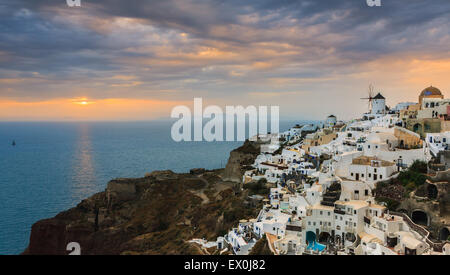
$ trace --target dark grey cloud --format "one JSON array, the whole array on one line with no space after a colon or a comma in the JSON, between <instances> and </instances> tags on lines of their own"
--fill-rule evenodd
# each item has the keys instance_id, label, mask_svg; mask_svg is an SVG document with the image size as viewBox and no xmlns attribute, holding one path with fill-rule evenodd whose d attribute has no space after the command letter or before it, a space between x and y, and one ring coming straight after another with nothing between
<instances>
[{"instance_id":1,"label":"dark grey cloud","mask_svg":"<svg viewBox=\"0 0 450 275\"><path fill-rule=\"evenodd\" d=\"M383 6L379 8L369 8L364 0L306 0L302 1L286 0L168 0L162 1L124 0L82 0L82 8L68 8L63 0L0 0L0 78L26 77L35 72L56 87L42 86L39 90L38 95L54 96L57 92L69 97L72 89L60 89L66 85L73 85L83 79L80 87L88 90L95 97L104 97L121 92L103 90L91 83L116 83L108 79L116 75L134 75L141 89L129 92L126 96L142 96L144 89L159 95L159 90L178 90L191 91L212 90L219 95L229 89L229 93L238 93L243 90L264 89L261 79L282 78L317 79L351 71L353 65L370 61L390 54L415 53L419 55L446 57L450 55L448 47L450 38L450 2L446 0L382 0ZM210 48L219 49L224 58L206 57L195 55ZM139 19L136 27L117 25L116 18ZM18 97L25 96L28 92L25 83L17 92ZM179 33L185 33L189 36L185 42Z\"/></svg>"}]
</instances>

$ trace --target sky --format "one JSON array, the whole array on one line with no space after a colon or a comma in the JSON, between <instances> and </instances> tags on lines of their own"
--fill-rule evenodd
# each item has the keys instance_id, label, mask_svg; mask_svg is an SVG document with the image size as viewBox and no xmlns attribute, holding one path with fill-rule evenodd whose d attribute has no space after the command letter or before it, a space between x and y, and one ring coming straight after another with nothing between
<instances>
[{"instance_id":1,"label":"sky","mask_svg":"<svg viewBox=\"0 0 450 275\"><path fill-rule=\"evenodd\" d=\"M399 102L408 101L417 102L419 93L430 85L438 87L446 97L450 91L450 2L446 0L382 0L382 7L369 7L364 0L167 0L163 1L127 0L81 0L81 7L68 7L65 0L0 0L0 121L33 120L147 120L169 117L173 107L180 105L192 106L194 97L202 97L204 105L280 106L280 118L285 119L322 119L331 114L337 115L338 119L351 119L368 110L367 102L360 99L367 96L370 83L387 98L387 104L393 107Z\"/></svg>"}]
</instances>

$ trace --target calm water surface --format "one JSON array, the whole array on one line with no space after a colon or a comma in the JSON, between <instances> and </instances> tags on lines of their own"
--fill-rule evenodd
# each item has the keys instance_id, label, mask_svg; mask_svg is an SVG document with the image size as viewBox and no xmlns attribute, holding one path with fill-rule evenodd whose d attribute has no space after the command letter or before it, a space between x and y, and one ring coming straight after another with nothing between
<instances>
[{"instance_id":1,"label":"calm water surface","mask_svg":"<svg viewBox=\"0 0 450 275\"><path fill-rule=\"evenodd\" d=\"M171 121L153 121L151 122L80 122L74 123L26 122L4 122L0 124L0 254L17 254L23 251L28 243L31 225L40 219L52 217L61 211L74 206L82 200L95 193L104 190L108 181L118 177L141 177L147 172L170 169L175 172L188 172L190 168L203 167L209 169L224 168L231 150L241 145L243 142L173 142L170 136ZM294 122L281 122L280 129L287 129ZM15 139L17 146L11 145Z\"/></svg>"}]
</instances>

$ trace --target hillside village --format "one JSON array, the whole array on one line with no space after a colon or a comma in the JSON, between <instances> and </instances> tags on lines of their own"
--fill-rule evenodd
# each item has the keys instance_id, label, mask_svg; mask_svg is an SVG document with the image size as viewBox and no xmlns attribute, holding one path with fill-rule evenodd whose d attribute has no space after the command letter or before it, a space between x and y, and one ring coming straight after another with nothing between
<instances>
[{"instance_id":1,"label":"hillside village","mask_svg":"<svg viewBox=\"0 0 450 275\"><path fill-rule=\"evenodd\" d=\"M263 207L257 216L249 220L242 220L224 236L213 242L198 239L192 241L208 247L216 246L221 254L233 253L239 255L255 254L254 247L266 245L274 255L328 254L337 255L450 255L450 200L449 195L450 121L450 99L445 99L440 90L434 87L428 87L419 94L418 103L400 103L394 108L387 108L385 99L381 93L368 97L370 111L360 118L345 123L332 114L319 124L297 125L283 133L254 136L249 141L260 144L261 151L253 163L242 175L241 189L257 185L269 192L252 196L263 202Z\"/></svg>"}]
</instances>

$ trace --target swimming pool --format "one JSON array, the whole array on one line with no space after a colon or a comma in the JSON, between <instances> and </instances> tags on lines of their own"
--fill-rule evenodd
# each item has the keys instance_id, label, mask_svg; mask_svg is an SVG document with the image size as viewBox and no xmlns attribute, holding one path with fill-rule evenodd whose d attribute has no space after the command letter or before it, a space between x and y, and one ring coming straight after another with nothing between
<instances>
[{"instance_id":1,"label":"swimming pool","mask_svg":"<svg viewBox=\"0 0 450 275\"><path fill-rule=\"evenodd\" d=\"M311 242L313 243L310 243L307 247L308 250L321 251L325 249L326 247L325 245L315 242Z\"/></svg>"}]
</instances>

